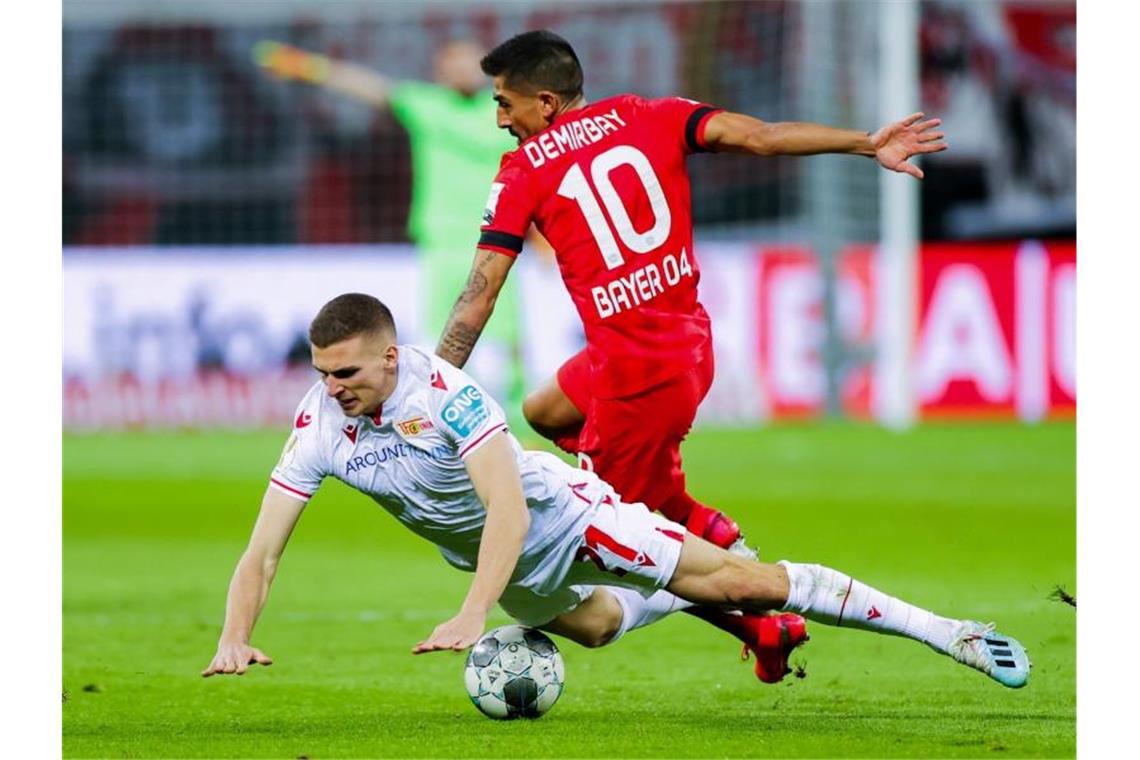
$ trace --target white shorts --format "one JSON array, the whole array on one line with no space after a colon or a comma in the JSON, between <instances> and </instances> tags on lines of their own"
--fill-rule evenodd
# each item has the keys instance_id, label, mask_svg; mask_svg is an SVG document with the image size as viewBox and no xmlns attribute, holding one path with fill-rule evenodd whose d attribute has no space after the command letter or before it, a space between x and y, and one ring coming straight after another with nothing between
<instances>
[{"instance_id":1,"label":"white shorts","mask_svg":"<svg viewBox=\"0 0 1140 760\"><path fill-rule=\"evenodd\" d=\"M672 578L679 560L685 533L685 527L649 510L642 504L621 504L609 489L601 500L590 507L574 531L550 550L559 554L550 565L561 569L556 577L546 576L541 583L524 581L508 585L499 601L503 609L522 624L537 626L575 608L589 597L597 585L619 586L635 590L647 597L666 586Z\"/></svg>"}]
</instances>

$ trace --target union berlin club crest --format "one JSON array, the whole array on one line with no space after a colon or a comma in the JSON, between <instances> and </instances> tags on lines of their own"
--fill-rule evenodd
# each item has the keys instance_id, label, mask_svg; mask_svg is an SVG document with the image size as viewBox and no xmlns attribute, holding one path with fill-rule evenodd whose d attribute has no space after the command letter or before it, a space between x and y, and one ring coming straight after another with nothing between
<instances>
[{"instance_id":1,"label":"union berlin club crest","mask_svg":"<svg viewBox=\"0 0 1140 760\"><path fill-rule=\"evenodd\" d=\"M425 418L418 416L396 424L403 435L412 436L418 435L423 431L433 428L433 423Z\"/></svg>"}]
</instances>

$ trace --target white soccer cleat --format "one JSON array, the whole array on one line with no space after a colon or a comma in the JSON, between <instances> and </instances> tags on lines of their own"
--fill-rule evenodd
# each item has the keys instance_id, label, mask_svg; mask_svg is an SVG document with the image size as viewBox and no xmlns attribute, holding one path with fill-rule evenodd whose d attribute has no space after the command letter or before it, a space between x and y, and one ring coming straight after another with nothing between
<instances>
[{"instance_id":1,"label":"white soccer cleat","mask_svg":"<svg viewBox=\"0 0 1140 760\"><path fill-rule=\"evenodd\" d=\"M1024 648L1017 640L997 632L993 623L985 624L975 621L963 621L950 645L948 654L957 661L981 671L1003 685L1012 688L1021 688L1027 683L1030 673L1031 663Z\"/></svg>"}]
</instances>

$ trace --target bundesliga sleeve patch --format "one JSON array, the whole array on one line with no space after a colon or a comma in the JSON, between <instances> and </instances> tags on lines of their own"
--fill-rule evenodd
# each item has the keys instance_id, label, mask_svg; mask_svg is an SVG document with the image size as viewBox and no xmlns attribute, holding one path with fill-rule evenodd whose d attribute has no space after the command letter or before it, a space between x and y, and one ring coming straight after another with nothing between
<instances>
[{"instance_id":1,"label":"bundesliga sleeve patch","mask_svg":"<svg viewBox=\"0 0 1140 760\"><path fill-rule=\"evenodd\" d=\"M284 471L296 460L298 439L296 432L292 432L284 447L275 469Z\"/></svg>"},{"instance_id":2,"label":"bundesliga sleeve patch","mask_svg":"<svg viewBox=\"0 0 1140 760\"><path fill-rule=\"evenodd\" d=\"M505 186L504 183L496 182L492 183L490 193L486 203L482 219L482 224L487 225L493 223L498 202L499 197Z\"/></svg>"},{"instance_id":3,"label":"bundesliga sleeve patch","mask_svg":"<svg viewBox=\"0 0 1140 760\"><path fill-rule=\"evenodd\" d=\"M441 416L444 422L457 434L462 438L468 437L484 422L489 418L490 412L480 391L474 385L467 385L462 389L442 407Z\"/></svg>"}]
</instances>

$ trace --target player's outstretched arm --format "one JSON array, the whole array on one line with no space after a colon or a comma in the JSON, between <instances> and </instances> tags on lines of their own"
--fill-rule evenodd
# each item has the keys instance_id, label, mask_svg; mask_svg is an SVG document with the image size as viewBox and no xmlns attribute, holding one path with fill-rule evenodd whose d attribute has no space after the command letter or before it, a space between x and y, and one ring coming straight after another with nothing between
<instances>
[{"instance_id":1,"label":"player's outstretched arm","mask_svg":"<svg viewBox=\"0 0 1140 760\"><path fill-rule=\"evenodd\" d=\"M262 40L253 47L253 58L257 64L280 79L304 82L326 88L381 108L388 104L393 84L390 79L367 67L345 61L337 60L283 43L270 40Z\"/></svg>"},{"instance_id":2,"label":"player's outstretched arm","mask_svg":"<svg viewBox=\"0 0 1140 760\"><path fill-rule=\"evenodd\" d=\"M507 585L518 561L531 522L513 449L508 435L496 434L464 460L465 464L477 494L486 508L486 520L481 537L476 569L471 586L458 615L436 627L431 636L414 647L413 654L442 650L463 650L474 644L484 632L488 613L498 601Z\"/></svg>"},{"instance_id":3,"label":"player's outstretched arm","mask_svg":"<svg viewBox=\"0 0 1140 760\"><path fill-rule=\"evenodd\" d=\"M744 114L721 112L711 117L706 124L704 141L709 150L765 156L785 155L846 154L874 157L884 168L922 178L923 172L908 161L912 156L945 150L948 146L943 139L944 133L936 129L941 123L940 119L921 120L924 114L916 113L898 122L886 125L874 133L843 129L807 122L766 122Z\"/></svg>"},{"instance_id":4,"label":"player's outstretched arm","mask_svg":"<svg viewBox=\"0 0 1140 760\"><path fill-rule=\"evenodd\" d=\"M291 533L306 503L269 487L266 492L248 546L239 561L228 590L225 620L215 656L201 674L204 678L216 674L244 674L251 664L271 665L273 660L249 644L252 629L265 603L281 556Z\"/></svg>"},{"instance_id":5,"label":"player's outstretched arm","mask_svg":"<svg viewBox=\"0 0 1140 760\"><path fill-rule=\"evenodd\" d=\"M457 300L450 314L436 349L436 354L458 368L464 366L494 309L495 302L514 262L514 258L488 249L479 248L476 252L475 259L464 290Z\"/></svg>"}]
</instances>

